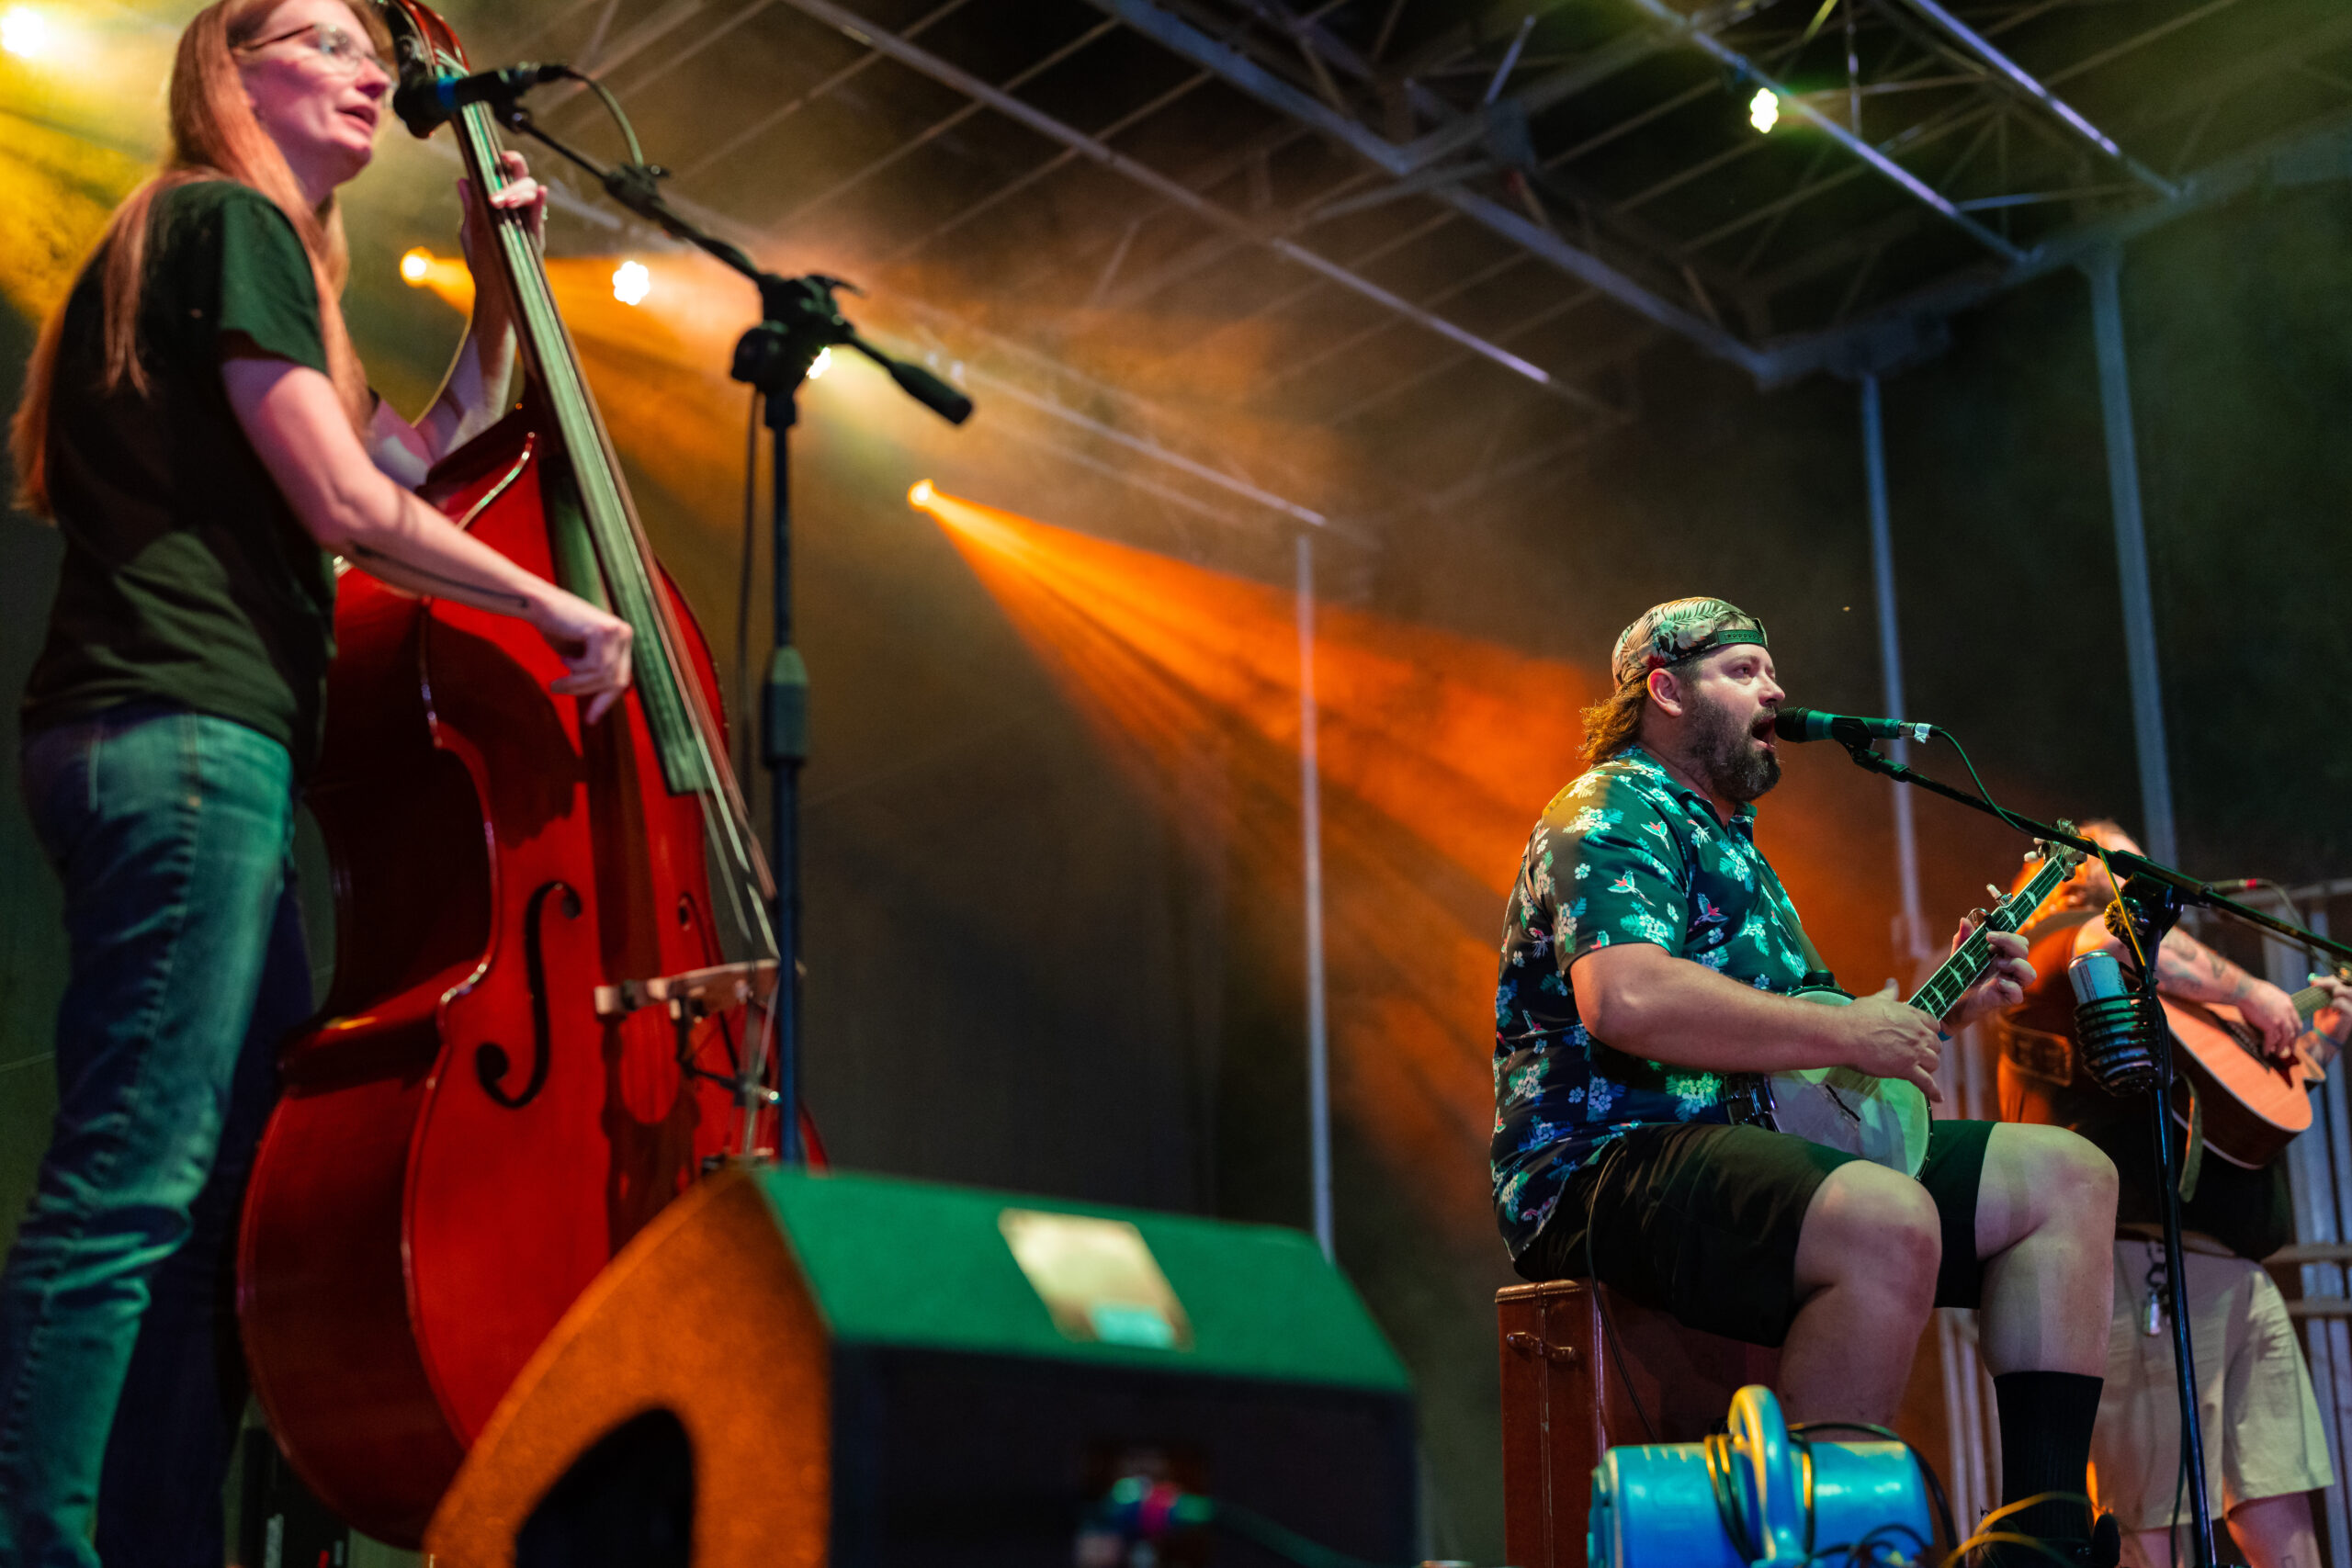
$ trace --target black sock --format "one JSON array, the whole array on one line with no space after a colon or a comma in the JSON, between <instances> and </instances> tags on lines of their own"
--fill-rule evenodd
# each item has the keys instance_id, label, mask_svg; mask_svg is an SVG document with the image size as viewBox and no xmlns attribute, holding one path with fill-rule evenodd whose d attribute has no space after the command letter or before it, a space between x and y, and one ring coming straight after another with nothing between
<instances>
[{"instance_id":1,"label":"black sock","mask_svg":"<svg viewBox=\"0 0 2352 1568\"><path fill-rule=\"evenodd\" d=\"M2103 1388L2103 1378L2061 1371L2030 1371L2002 1374L1994 1379L2002 1455L2002 1500L2005 1505L2043 1492L2086 1493L2090 1441ZM2083 1501L2049 1500L2004 1517L1994 1529L2054 1541L2083 1541L2089 1537L2091 1517ZM2024 1560L2014 1552L1996 1552L1992 1561Z\"/></svg>"}]
</instances>

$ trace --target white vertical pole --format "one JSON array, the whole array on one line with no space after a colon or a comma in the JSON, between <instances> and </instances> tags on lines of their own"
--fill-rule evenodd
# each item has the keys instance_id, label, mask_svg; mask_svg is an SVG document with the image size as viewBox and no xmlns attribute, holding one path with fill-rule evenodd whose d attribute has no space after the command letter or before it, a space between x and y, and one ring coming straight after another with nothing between
<instances>
[{"instance_id":1,"label":"white vertical pole","mask_svg":"<svg viewBox=\"0 0 2352 1568\"><path fill-rule=\"evenodd\" d=\"M1990 1495L1981 1360L1973 1331L1963 1333L1952 1312L1938 1314L1938 1346L1945 1390L1947 1446L1955 1490L1956 1525L1966 1535L1987 1507ZM1872 372L1860 377L1860 406L1873 589L1884 716L1901 722L1905 711L1879 378ZM1896 943L1898 958L1920 969L1932 954L1926 937L1910 786L1890 780L1900 908ZM1939 1074L1959 1114L1974 1114L1960 1081L1960 1050L1945 1054ZM1896 761L1907 761L1908 742L1897 738L1890 750Z\"/></svg>"},{"instance_id":2,"label":"white vertical pole","mask_svg":"<svg viewBox=\"0 0 2352 1568\"><path fill-rule=\"evenodd\" d=\"M2119 570L2120 595L2146 849L2152 859L2170 864L2177 858L2152 603L2119 288L2120 252L2109 245L2096 252L2083 266L2088 277Z\"/></svg>"},{"instance_id":3,"label":"white vertical pole","mask_svg":"<svg viewBox=\"0 0 2352 1568\"><path fill-rule=\"evenodd\" d=\"M1301 806L1304 882L1310 1179L1314 1234L1327 1259L1334 1257L1328 1055L1328 1032L1317 743L1317 705L1315 684L1314 573L1311 537L1303 530L1295 538L1296 614L1299 655Z\"/></svg>"},{"instance_id":4,"label":"white vertical pole","mask_svg":"<svg viewBox=\"0 0 2352 1568\"><path fill-rule=\"evenodd\" d=\"M2320 1400L2326 1450L2340 1483L2325 1490L2318 1499L2326 1526L2330 1568L2345 1568L2352 1554L2347 1552L2344 1477L2346 1473L2339 1390L2352 1376L2352 1370L2339 1367L2327 1319L2305 1319L2302 1327L2309 1371ZM2324 1089L2314 1099L2318 1126L2289 1145L2285 1156L2296 1216L2296 1241L2305 1244L2329 1244L2340 1238L2330 1147L2334 1112ZM2344 1270L2333 1263L2301 1266L2302 1295L2308 1299L2340 1296Z\"/></svg>"},{"instance_id":5,"label":"white vertical pole","mask_svg":"<svg viewBox=\"0 0 2352 1568\"><path fill-rule=\"evenodd\" d=\"M2346 1517L2346 1458L2352 1451L2352 1350L2345 1320L2313 1318L2305 1321L2306 1351L2322 1408L2330 1460L2338 1481L2321 1495L2326 1520L2330 1568L2352 1565L2352 1517ZM2352 1173L2352 1140L2347 1140L2346 1108L2341 1075L2333 1074L2315 1098L2316 1126L2290 1145L2289 1153L2304 1148L2303 1188L2311 1196L2310 1208L2326 1211L2321 1235L2297 1236L2299 1240L2339 1241L2346 1233L2345 1204L2347 1173ZM2303 1268L2304 1295L2339 1298L2345 1294L2346 1271L2339 1264ZM2308 969L2308 955L2300 950L2276 951L2284 944L2271 943L2273 973L2290 983ZM2330 935L2324 889L2308 889L2302 907L2316 935Z\"/></svg>"},{"instance_id":6,"label":"white vertical pole","mask_svg":"<svg viewBox=\"0 0 2352 1568\"><path fill-rule=\"evenodd\" d=\"M1883 689L1882 701L1884 716L1901 722L1905 716L1879 382L1874 373L1860 378L1860 401L1876 620ZM1914 819L1908 786L1890 780L1901 907L1900 955L1916 963L1928 955L1923 918ZM1891 748L1895 761L1907 761L1908 741L1897 739Z\"/></svg>"}]
</instances>

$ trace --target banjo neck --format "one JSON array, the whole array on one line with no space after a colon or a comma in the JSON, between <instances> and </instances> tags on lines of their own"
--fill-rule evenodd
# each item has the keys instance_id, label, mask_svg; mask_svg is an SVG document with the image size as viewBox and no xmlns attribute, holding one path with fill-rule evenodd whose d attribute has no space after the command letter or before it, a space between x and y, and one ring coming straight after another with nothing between
<instances>
[{"instance_id":1,"label":"banjo neck","mask_svg":"<svg viewBox=\"0 0 2352 1568\"><path fill-rule=\"evenodd\" d=\"M1994 956L1989 938L1995 932L2014 932L2022 927L2072 872L2082 857L2061 846L2045 843L2042 863L2024 886L2001 901L1907 1000L1909 1005L1933 1019L1941 1020L1993 964Z\"/></svg>"}]
</instances>

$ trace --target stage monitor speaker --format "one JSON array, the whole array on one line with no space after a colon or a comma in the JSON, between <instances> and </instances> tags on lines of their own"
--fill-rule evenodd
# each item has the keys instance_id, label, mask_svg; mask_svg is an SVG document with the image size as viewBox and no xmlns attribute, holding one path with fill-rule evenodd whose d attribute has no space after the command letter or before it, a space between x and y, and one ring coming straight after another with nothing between
<instances>
[{"instance_id":1,"label":"stage monitor speaker","mask_svg":"<svg viewBox=\"0 0 2352 1568\"><path fill-rule=\"evenodd\" d=\"M897 1568L1128 1562L1097 1506L1121 1480L1142 1476L1241 1507L1335 1551L1367 1561L1408 1562L1417 1536L1412 1401L1405 1371L1358 1297L1305 1235L1291 1230L1070 1204L902 1180L769 1168L716 1174L673 1204L610 1264L520 1374L458 1472L424 1539L433 1568L602 1568L605 1563L704 1568ZM1283 1561L1250 1539L1222 1533L1160 1543L1157 1562L1256 1568Z\"/></svg>"}]
</instances>

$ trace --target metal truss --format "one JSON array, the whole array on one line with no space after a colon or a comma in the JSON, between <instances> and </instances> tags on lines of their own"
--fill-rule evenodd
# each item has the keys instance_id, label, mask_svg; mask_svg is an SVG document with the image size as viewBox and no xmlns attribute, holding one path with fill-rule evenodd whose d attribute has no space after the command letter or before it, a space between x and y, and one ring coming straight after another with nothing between
<instances>
[{"instance_id":1,"label":"metal truss","mask_svg":"<svg viewBox=\"0 0 2352 1568\"><path fill-rule=\"evenodd\" d=\"M957 384L1035 415L1040 426L1023 432L1017 424L993 423L991 427L1095 469L1191 513L1236 526L1254 526L1272 518L1370 543L1360 527L1273 488L1278 482L1295 492L1308 488L1297 474L1262 483L1228 457L1215 464L1192 453L1217 451L1219 443L1146 399L1091 377L908 292L881 292L876 303L906 318L902 325L929 343L928 364ZM698 225L749 249L765 243L758 231L690 198L672 196L670 204ZM550 204L566 214L606 228L637 228L636 220L617 219L603 205L551 180ZM1083 440L1115 448L1149 468L1090 456ZM456 161L455 145L437 140L426 145Z\"/></svg>"},{"instance_id":2,"label":"metal truss","mask_svg":"<svg viewBox=\"0 0 2352 1568\"><path fill-rule=\"evenodd\" d=\"M886 31L834 0L782 0L787 6L840 30L884 56L954 89L1105 169L1121 175L1203 222L1260 243L1277 256L1457 344L1551 392L1573 401L1590 403L1589 395L1529 361L1437 315L1418 309L1403 298L1287 238L1260 234L1246 218L1227 210L1153 167L1057 118L898 35Z\"/></svg>"},{"instance_id":3,"label":"metal truss","mask_svg":"<svg viewBox=\"0 0 2352 1568\"><path fill-rule=\"evenodd\" d=\"M1799 93L1721 35L1763 7L1749 6L1685 17L1657 0L1632 0L1655 30L1630 33L1506 97L1498 96L1528 31L1512 36L1482 104L1468 113L1422 90L1407 92L1410 110L1445 121L1407 141L1376 133L1330 90L1336 76L1369 81L1370 65L1314 22L1283 17L1288 40L1320 67L1310 93L1229 36L1213 37L1169 5L1148 0L1089 0L1250 96L1345 147L1390 181L1387 188L1351 197L1347 208L1410 196L1438 200L1626 308L1765 380L1784 378L1791 364L1820 355L1812 344L1794 354L1727 333L1694 272L1703 252L1750 226L1774 230L1789 212L1871 172L1979 243L2015 278L2047 270L2034 252L2043 243L2068 250L2060 239L2022 247L1975 216L2030 203L2117 197L2121 189L2068 179L2059 190L1956 198L1896 158L1917 159L1940 141L1974 126L1981 133L1943 177L1950 186L1986 135L2010 117L2036 114L2035 130L2092 149L2169 208L2183 189L2121 147L2054 90L2058 82L2127 55L2233 2L2214 0L2104 49L2044 83L2027 72L1993 39L2053 6L2025 6L1979 28L1935 0L1895 0L1917 17L1894 16L1892 31L1917 39L1922 18L1939 32L1916 59L1868 85L1852 81L1848 99L1857 109L1864 92L1909 85L1976 87L1968 101L1909 126L1884 146L1865 140L1806 94ZM1688 309L1561 236L1538 209L1529 218L1472 187L1470 181L1503 167L1496 148L1528 114L1548 110L1678 44L1698 50L1810 125L1850 161L1778 197L1682 244L1658 247L1654 259L1683 273L1700 310ZM1621 230L1627 214L1764 147L1762 137L1726 149L1618 200L1603 216ZM1838 242L1854 268L1832 321L1849 315L1870 273L1891 245L1916 233L1916 223L1882 218L1865 243ZM1722 89L1703 82L1553 155L1539 166L1544 174ZM1757 276L1760 242L1737 272L1785 288L1822 269L1823 263ZM1485 152L1485 161L1449 168L1465 151ZM1767 314L1751 298L1747 314L1760 322ZM1261 17L1275 9L1261 2L1246 7Z\"/></svg>"},{"instance_id":4,"label":"metal truss","mask_svg":"<svg viewBox=\"0 0 2352 1568\"><path fill-rule=\"evenodd\" d=\"M1055 299L1045 335L1074 342L1165 299L1238 298L1206 330L1279 321L1287 340L1254 396L1283 415L1337 424L1385 420L1471 366L1576 411L1566 430L1604 429L1629 415L1613 367L1669 334L1769 385L1817 369L1866 369L1933 344L1939 317L2273 175L2286 142L2247 139L2256 85L2298 84L2301 156L2329 165L2335 110L2352 109L2352 63L2329 71L2327 51L2352 46L2352 12L2308 17L2312 0L1835 0L1828 6L1731 0L1684 12L1681 0L1501 0L1434 32L1420 27L1431 0L1091 0L1099 22L1012 10L1017 0L937 0L890 28L850 0L739 0L687 41L680 22L708 0L667 0L629 28L620 0L583 0L547 27L594 25L598 65L634 90L673 75L749 28L775 40L775 13L796 13L856 46L806 85L681 161L681 176L707 190L797 115L869 116L909 71L959 96L782 203L741 215L735 230L769 247L970 137L978 119L1011 122L1045 144L1042 155L1002 156L921 226L883 231L872 265L930 264L983 217L1084 212L1048 246L1005 262L1009 296ZM1083 126L1041 104L1047 72L1085 75L1122 33L1149 39L1185 69ZM1035 53L981 74L956 58L975 20L1020 21ZM1035 391L1029 379L1005 400L1115 448L1121 440L1067 420L1099 393ZM2180 41L2242 11L2310 25L2246 24L2196 70L2179 64ZM1175 122L1207 127L1180 170L1132 149ZM1796 131L1748 131L1736 111L1759 93ZM2165 89L2141 94L2141 62L2169 51ZM1266 491L1294 525L1333 510ZM1187 489L1218 483L1144 452ZM1286 169L1280 203L1268 170Z\"/></svg>"}]
</instances>

